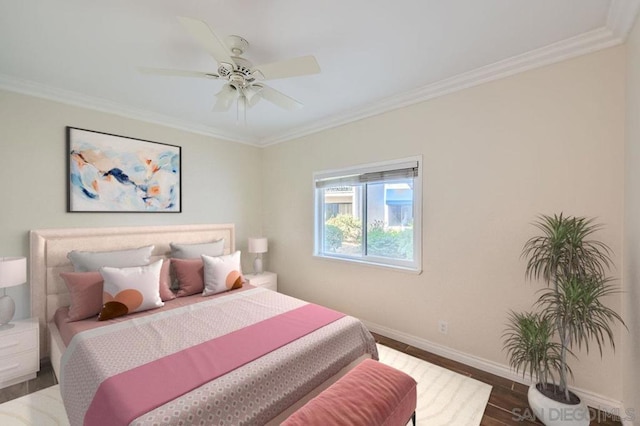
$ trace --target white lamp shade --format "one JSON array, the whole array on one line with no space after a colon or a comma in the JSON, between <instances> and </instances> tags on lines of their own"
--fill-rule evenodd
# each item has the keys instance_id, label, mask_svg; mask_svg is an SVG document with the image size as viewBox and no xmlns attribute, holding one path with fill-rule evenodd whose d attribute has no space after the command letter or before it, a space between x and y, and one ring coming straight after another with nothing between
<instances>
[{"instance_id":1,"label":"white lamp shade","mask_svg":"<svg viewBox=\"0 0 640 426\"><path fill-rule=\"evenodd\" d=\"M0 259L0 288L9 287L23 284L26 282L27 268L26 257L5 257Z\"/></svg>"},{"instance_id":2,"label":"white lamp shade","mask_svg":"<svg viewBox=\"0 0 640 426\"><path fill-rule=\"evenodd\" d=\"M266 253L268 250L268 242L267 238L249 238L248 243L248 253Z\"/></svg>"}]
</instances>

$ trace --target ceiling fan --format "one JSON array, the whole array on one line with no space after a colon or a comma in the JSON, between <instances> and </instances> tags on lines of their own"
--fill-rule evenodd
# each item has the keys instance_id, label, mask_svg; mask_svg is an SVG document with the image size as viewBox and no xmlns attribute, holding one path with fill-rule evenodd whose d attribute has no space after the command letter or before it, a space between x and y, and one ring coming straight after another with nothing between
<instances>
[{"instance_id":1,"label":"ceiling fan","mask_svg":"<svg viewBox=\"0 0 640 426\"><path fill-rule=\"evenodd\" d=\"M289 110L295 110L301 108L304 104L262 83L263 81L315 74L320 72L320 68L314 56L306 56L255 66L249 61L241 56L250 45L244 38L233 35L226 38L226 46L218 35L203 21L185 17L178 17L180 22L192 36L218 63L217 73L142 67L138 68L140 72L148 74L219 79L228 80L216 95L216 102L212 110L218 112L228 111L236 99L238 120L242 117L246 118L246 109L252 107L261 99L268 101L282 108Z\"/></svg>"}]
</instances>

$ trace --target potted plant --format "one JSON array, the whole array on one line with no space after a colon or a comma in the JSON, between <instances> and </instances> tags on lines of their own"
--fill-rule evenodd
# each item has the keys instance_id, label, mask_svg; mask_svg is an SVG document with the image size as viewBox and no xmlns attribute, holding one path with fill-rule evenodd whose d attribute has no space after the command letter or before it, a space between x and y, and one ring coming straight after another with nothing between
<instances>
[{"instance_id":1,"label":"potted plant","mask_svg":"<svg viewBox=\"0 0 640 426\"><path fill-rule=\"evenodd\" d=\"M608 341L615 350L612 326L617 320L624 325L622 318L613 310L604 305L601 299L618 291L605 276L612 263L610 256L611 250L607 245L590 237L603 226L585 218L560 215L550 216L542 215L535 224L542 234L529 239L524 246L522 254L527 260L525 276L529 279L542 279L546 284L535 304L537 311L523 314L511 313L508 327L503 336L511 367L525 375L527 371L535 381L528 393L529 403L535 415L546 425L588 425L590 416L587 407L568 387L568 375L572 375L567 361L569 356L573 356L572 348L584 348L589 351L590 343L595 342L602 356L602 348Z\"/></svg>"}]
</instances>

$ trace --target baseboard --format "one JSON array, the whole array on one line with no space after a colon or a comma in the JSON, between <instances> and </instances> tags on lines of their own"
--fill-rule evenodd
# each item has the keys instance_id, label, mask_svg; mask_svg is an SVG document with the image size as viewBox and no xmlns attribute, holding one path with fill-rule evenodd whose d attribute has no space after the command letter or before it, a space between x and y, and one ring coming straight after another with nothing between
<instances>
[{"instance_id":1,"label":"baseboard","mask_svg":"<svg viewBox=\"0 0 640 426\"><path fill-rule=\"evenodd\" d=\"M638 411L629 409L625 410L624 404L621 412L626 414L628 411L629 413L630 414L621 416L622 420L622 425L625 426L634 426L634 424L640 424L640 423L635 423L638 418Z\"/></svg>"},{"instance_id":2,"label":"baseboard","mask_svg":"<svg viewBox=\"0 0 640 426\"><path fill-rule=\"evenodd\" d=\"M634 422L631 420L627 418L626 419L622 419L622 425L625 426L634 426Z\"/></svg>"},{"instance_id":3,"label":"baseboard","mask_svg":"<svg viewBox=\"0 0 640 426\"><path fill-rule=\"evenodd\" d=\"M368 329L373 332L407 344L415 347L447 358L510 380L527 385L531 384L530 378L517 374L505 365L488 360L466 353L399 331L377 324L363 320ZM622 414L623 422L623 426L633 426L633 422L624 418L624 410L622 402L604 396L584 389L572 387L572 391L574 391L591 407L596 408L606 413Z\"/></svg>"}]
</instances>

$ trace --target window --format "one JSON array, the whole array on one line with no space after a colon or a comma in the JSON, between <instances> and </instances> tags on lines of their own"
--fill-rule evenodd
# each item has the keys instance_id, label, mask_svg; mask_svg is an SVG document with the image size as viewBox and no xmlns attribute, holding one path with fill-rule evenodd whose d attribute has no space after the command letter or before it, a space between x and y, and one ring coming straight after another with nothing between
<instances>
[{"instance_id":1,"label":"window","mask_svg":"<svg viewBox=\"0 0 640 426\"><path fill-rule=\"evenodd\" d=\"M421 271L421 187L420 170L421 158L414 157L409 159L360 166L347 169L319 172L314 174L316 208L315 223L315 255L325 257L386 266L415 271Z\"/></svg>"}]
</instances>

